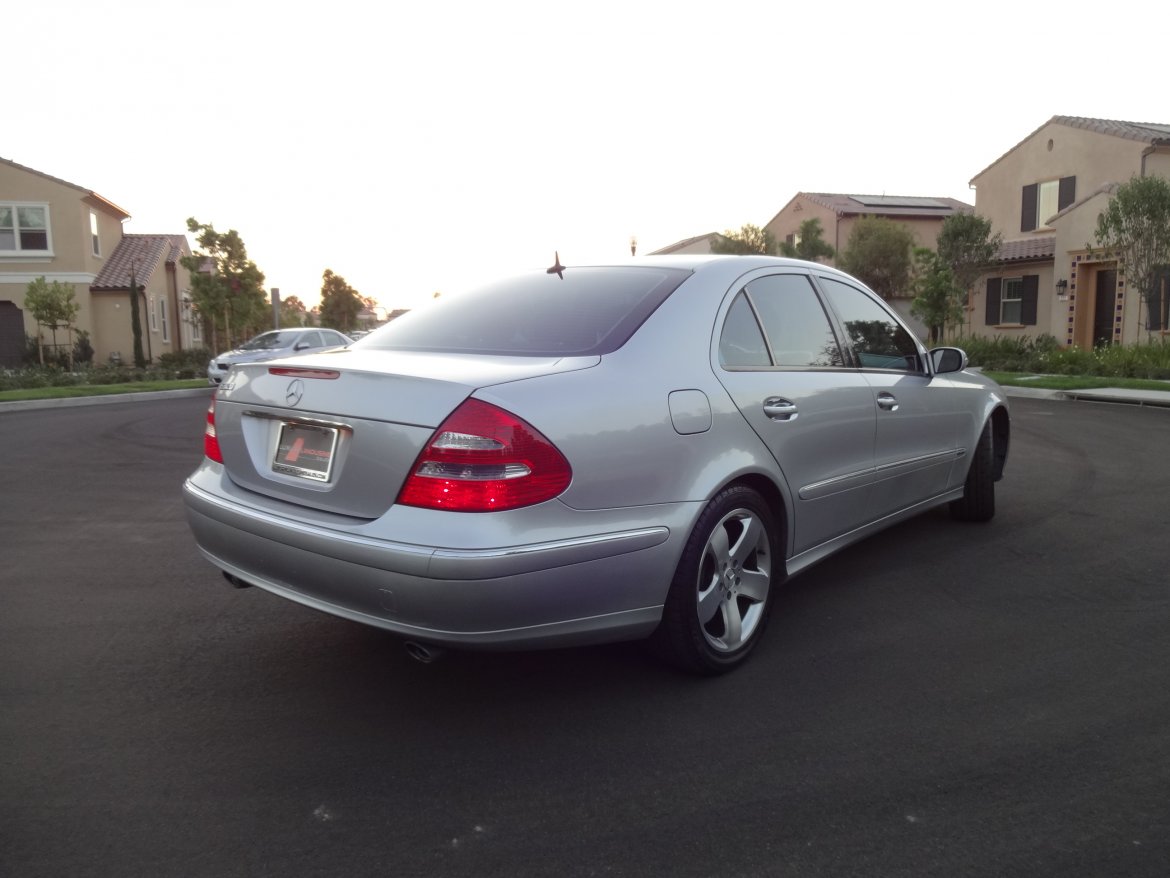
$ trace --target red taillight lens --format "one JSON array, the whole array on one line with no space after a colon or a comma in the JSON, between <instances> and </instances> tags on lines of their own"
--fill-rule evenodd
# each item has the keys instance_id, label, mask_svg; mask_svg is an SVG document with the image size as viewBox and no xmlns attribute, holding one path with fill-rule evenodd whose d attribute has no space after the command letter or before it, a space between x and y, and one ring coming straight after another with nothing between
<instances>
[{"instance_id":1,"label":"red taillight lens","mask_svg":"<svg viewBox=\"0 0 1170 878\"><path fill-rule=\"evenodd\" d=\"M207 413L204 437L204 449L206 457L215 462L224 463L217 437L215 423L215 403L216 399L213 392Z\"/></svg>"},{"instance_id":2,"label":"red taillight lens","mask_svg":"<svg viewBox=\"0 0 1170 878\"><path fill-rule=\"evenodd\" d=\"M568 462L550 441L529 424L504 410L478 400L468 399L441 424L418 459L397 500L398 504L466 512L500 511L539 503L558 496L570 484L572 473Z\"/></svg>"}]
</instances>

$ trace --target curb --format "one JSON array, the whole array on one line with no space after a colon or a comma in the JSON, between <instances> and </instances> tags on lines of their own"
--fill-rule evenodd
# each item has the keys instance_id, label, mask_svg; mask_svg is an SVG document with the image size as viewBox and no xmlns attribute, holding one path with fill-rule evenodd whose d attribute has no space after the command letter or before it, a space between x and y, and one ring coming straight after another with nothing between
<instances>
[{"instance_id":1,"label":"curb","mask_svg":"<svg viewBox=\"0 0 1170 878\"><path fill-rule=\"evenodd\" d=\"M94 396L0 402L0 413L12 411L38 410L52 408L86 406L155 400L167 398L210 395L212 387L197 388L174 390L131 392L98 396Z\"/></svg>"}]
</instances>

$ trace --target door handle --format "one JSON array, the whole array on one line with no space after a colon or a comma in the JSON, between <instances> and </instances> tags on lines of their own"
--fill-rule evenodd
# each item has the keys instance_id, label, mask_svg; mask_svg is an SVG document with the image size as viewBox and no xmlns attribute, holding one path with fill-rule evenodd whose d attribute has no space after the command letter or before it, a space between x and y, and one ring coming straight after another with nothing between
<instances>
[{"instance_id":1,"label":"door handle","mask_svg":"<svg viewBox=\"0 0 1170 878\"><path fill-rule=\"evenodd\" d=\"M780 421L790 421L795 420L798 416L798 410L796 405L789 400L778 397L769 397L763 401L763 410L766 416L770 419Z\"/></svg>"},{"instance_id":2,"label":"door handle","mask_svg":"<svg viewBox=\"0 0 1170 878\"><path fill-rule=\"evenodd\" d=\"M888 411L896 411L899 406L895 397L891 394L887 392L882 392L877 395L877 404L879 408Z\"/></svg>"}]
</instances>

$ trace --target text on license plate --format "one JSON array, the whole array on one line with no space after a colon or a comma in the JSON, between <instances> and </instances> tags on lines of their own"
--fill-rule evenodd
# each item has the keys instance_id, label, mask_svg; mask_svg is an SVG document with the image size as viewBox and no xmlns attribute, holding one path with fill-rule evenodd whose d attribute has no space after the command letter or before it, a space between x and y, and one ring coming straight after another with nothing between
<instances>
[{"instance_id":1,"label":"text on license plate","mask_svg":"<svg viewBox=\"0 0 1170 878\"><path fill-rule=\"evenodd\" d=\"M281 426L280 434L272 466L273 471L280 473L323 482L329 480L337 444L338 432L335 428L293 423L286 423Z\"/></svg>"}]
</instances>

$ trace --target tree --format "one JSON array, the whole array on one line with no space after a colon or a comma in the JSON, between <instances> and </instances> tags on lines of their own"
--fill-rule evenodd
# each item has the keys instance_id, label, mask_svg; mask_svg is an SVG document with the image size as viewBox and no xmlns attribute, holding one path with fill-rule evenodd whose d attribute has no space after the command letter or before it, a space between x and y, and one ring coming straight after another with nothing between
<instances>
[{"instance_id":1,"label":"tree","mask_svg":"<svg viewBox=\"0 0 1170 878\"><path fill-rule=\"evenodd\" d=\"M323 274L323 283L321 291L320 317L322 326L336 329L343 332L351 331L357 327L357 318L363 306L362 297L345 280L342 276L335 274L327 268Z\"/></svg>"},{"instance_id":2,"label":"tree","mask_svg":"<svg viewBox=\"0 0 1170 878\"><path fill-rule=\"evenodd\" d=\"M1096 232L1096 243L1117 261L1125 273L1127 288L1140 290L1150 316L1149 328L1160 324L1160 302L1155 281L1170 262L1170 182L1160 177L1135 177L1118 187L1106 209L1099 215Z\"/></svg>"},{"instance_id":3,"label":"tree","mask_svg":"<svg viewBox=\"0 0 1170 878\"><path fill-rule=\"evenodd\" d=\"M75 295L72 285L58 281L48 283L43 275L29 283L26 289L25 306L32 315L39 327L48 327L52 331L54 352L57 346L56 331L60 328L71 329L81 306L74 300ZM45 364L42 338L38 330L37 343L41 365ZM70 369L73 365L73 347L71 339L68 353Z\"/></svg>"},{"instance_id":4,"label":"tree","mask_svg":"<svg viewBox=\"0 0 1170 878\"><path fill-rule=\"evenodd\" d=\"M197 234L197 242L202 251L181 259L182 265L191 272L191 297L193 306L210 330L212 348L217 351L232 346L233 335L241 340L254 334L269 321L270 309L264 286L264 275L247 256L246 248L236 229L220 234L209 224L202 224L190 217L187 221L188 231ZM223 347L219 345L218 332L222 327L224 334ZM211 264L211 272L205 270L208 260Z\"/></svg>"},{"instance_id":5,"label":"tree","mask_svg":"<svg viewBox=\"0 0 1170 878\"><path fill-rule=\"evenodd\" d=\"M711 252L719 254L755 254L774 255L778 253L778 246L773 236L766 230L750 224L744 224L738 232L728 230L721 235L717 235L711 242Z\"/></svg>"},{"instance_id":6,"label":"tree","mask_svg":"<svg viewBox=\"0 0 1170 878\"><path fill-rule=\"evenodd\" d=\"M307 309L305 305L296 295L280 299L280 326L298 327L306 325L307 317Z\"/></svg>"},{"instance_id":7,"label":"tree","mask_svg":"<svg viewBox=\"0 0 1170 878\"><path fill-rule=\"evenodd\" d=\"M944 220L937 241L937 256L951 270L954 285L965 295L964 307L971 302L974 284L993 262L1002 242L1002 234L991 234L991 221L974 214L955 214ZM962 326L963 320L946 322Z\"/></svg>"},{"instance_id":8,"label":"tree","mask_svg":"<svg viewBox=\"0 0 1170 878\"><path fill-rule=\"evenodd\" d=\"M795 243L790 243L786 241L780 243L780 252L783 256L802 259L809 261L817 261L822 258L831 259L836 255L835 249L823 239L823 229L820 220L816 218L810 218L800 224Z\"/></svg>"},{"instance_id":9,"label":"tree","mask_svg":"<svg viewBox=\"0 0 1170 878\"><path fill-rule=\"evenodd\" d=\"M940 255L926 248L917 248L914 252L914 274L912 285L915 295L910 309L912 314L923 322L928 330L930 344L937 344L944 336L949 325L961 324L964 317L965 291L957 285L953 271Z\"/></svg>"},{"instance_id":10,"label":"tree","mask_svg":"<svg viewBox=\"0 0 1170 878\"><path fill-rule=\"evenodd\" d=\"M866 217L859 220L853 228L846 246L839 258L839 264L842 269L860 279L884 299L888 299L910 287L912 272L912 251L914 247L913 235L907 227L882 217Z\"/></svg>"},{"instance_id":11,"label":"tree","mask_svg":"<svg viewBox=\"0 0 1170 878\"><path fill-rule=\"evenodd\" d=\"M137 285L135 269L132 261L131 266L129 288L131 326L133 345L133 358L136 368L144 369L146 365L146 358L143 352L142 343L142 332L140 306L141 301L140 294L141 288Z\"/></svg>"}]
</instances>

